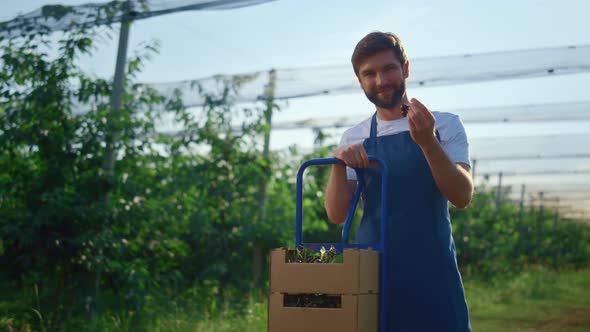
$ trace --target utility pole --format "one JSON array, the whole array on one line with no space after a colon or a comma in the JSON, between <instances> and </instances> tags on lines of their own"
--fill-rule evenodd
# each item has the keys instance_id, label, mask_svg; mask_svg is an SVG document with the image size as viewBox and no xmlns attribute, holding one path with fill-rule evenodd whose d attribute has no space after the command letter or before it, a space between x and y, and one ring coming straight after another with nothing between
<instances>
[{"instance_id":1,"label":"utility pole","mask_svg":"<svg viewBox=\"0 0 590 332\"><path fill-rule=\"evenodd\" d=\"M544 213L544 192L540 190L539 195L539 199L540 203L538 215L537 234L538 238L538 242L540 245L542 234L543 215Z\"/></svg>"},{"instance_id":2,"label":"utility pole","mask_svg":"<svg viewBox=\"0 0 590 332\"><path fill-rule=\"evenodd\" d=\"M557 225L559 217L559 197L557 197L556 202L555 211L554 220L553 224L554 228L558 226Z\"/></svg>"},{"instance_id":3,"label":"utility pole","mask_svg":"<svg viewBox=\"0 0 590 332\"><path fill-rule=\"evenodd\" d=\"M496 217L497 217L501 205L502 193L502 180L503 174L501 171L498 175L498 184L496 196Z\"/></svg>"},{"instance_id":4,"label":"utility pole","mask_svg":"<svg viewBox=\"0 0 590 332\"><path fill-rule=\"evenodd\" d=\"M264 92L266 104L266 107L264 113L266 128L264 135L263 151L262 154L267 172L271 172L270 157L270 140L272 121L272 117L274 106L274 96L276 84L276 70L269 70L269 80ZM258 200L260 211L259 219L262 223L266 217L267 195L267 183L265 175L264 175L259 184L259 195ZM262 252L263 248L255 244L253 251L253 285L256 286L260 278L262 267Z\"/></svg>"},{"instance_id":5,"label":"utility pole","mask_svg":"<svg viewBox=\"0 0 590 332\"><path fill-rule=\"evenodd\" d=\"M521 225L523 217L525 191L525 186L523 183L521 186L521 191L519 209L519 222Z\"/></svg>"},{"instance_id":6,"label":"utility pole","mask_svg":"<svg viewBox=\"0 0 590 332\"><path fill-rule=\"evenodd\" d=\"M111 108L108 117L107 122L106 145L104 158L102 167L104 175L110 183L115 175L114 168L116 157L116 147L120 129L120 113L124 88L126 63L129 35L131 20L130 14L132 10L130 1L127 1L123 4L125 12L125 16L120 25L120 31L114 78L111 97ZM95 273L94 288L94 301L91 306L90 316L93 321L96 317L100 295L101 270L98 266ZM108 185L103 197L104 205L108 205L110 196L111 186Z\"/></svg>"},{"instance_id":7,"label":"utility pole","mask_svg":"<svg viewBox=\"0 0 590 332\"><path fill-rule=\"evenodd\" d=\"M108 116L107 123L107 133L105 154L102 167L107 178L111 180L114 175L114 166L116 158L116 146L118 139L120 129L119 116L121 108L124 84L127 53L130 26L131 22L129 15L131 11L131 2L126 0L125 5L126 17L122 22L120 28L120 32L114 79L111 98L111 109ZM104 195L104 201L107 205L111 189L107 189Z\"/></svg>"}]
</instances>

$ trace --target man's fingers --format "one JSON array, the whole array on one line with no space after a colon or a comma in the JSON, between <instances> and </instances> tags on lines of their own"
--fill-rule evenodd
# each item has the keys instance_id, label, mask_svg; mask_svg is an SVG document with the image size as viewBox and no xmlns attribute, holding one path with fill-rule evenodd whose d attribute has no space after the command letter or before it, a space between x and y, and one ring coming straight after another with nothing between
<instances>
[{"instance_id":1,"label":"man's fingers","mask_svg":"<svg viewBox=\"0 0 590 332\"><path fill-rule=\"evenodd\" d=\"M370 164L368 159L368 155L362 144L354 144L340 149L335 151L335 157L341 160L348 166L354 168L367 168Z\"/></svg>"},{"instance_id":2,"label":"man's fingers","mask_svg":"<svg viewBox=\"0 0 590 332\"><path fill-rule=\"evenodd\" d=\"M356 145L353 150L354 156L354 162L351 166L353 167L360 168L364 167L366 155L362 146Z\"/></svg>"},{"instance_id":3,"label":"man's fingers","mask_svg":"<svg viewBox=\"0 0 590 332\"><path fill-rule=\"evenodd\" d=\"M412 98L410 102L411 104L416 106L419 109L427 110L427 107L421 103L418 99L414 98Z\"/></svg>"},{"instance_id":4,"label":"man's fingers","mask_svg":"<svg viewBox=\"0 0 590 332\"><path fill-rule=\"evenodd\" d=\"M412 97L411 104L416 107L415 108L416 112L420 117L429 121L434 120L434 116L432 114L425 105L424 105L418 100Z\"/></svg>"},{"instance_id":5,"label":"man's fingers","mask_svg":"<svg viewBox=\"0 0 590 332\"><path fill-rule=\"evenodd\" d=\"M416 130L416 125L412 117L408 117L408 123L410 128L410 132L411 130L412 132Z\"/></svg>"},{"instance_id":6,"label":"man's fingers","mask_svg":"<svg viewBox=\"0 0 590 332\"><path fill-rule=\"evenodd\" d=\"M359 164L361 159L360 152L353 146L351 146L347 152L348 152L348 156L346 164L350 167L358 167Z\"/></svg>"},{"instance_id":7,"label":"man's fingers","mask_svg":"<svg viewBox=\"0 0 590 332\"><path fill-rule=\"evenodd\" d=\"M350 158L349 159L349 163L347 163L348 166L356 168L364 168L368 167L368 156L364 148L360 143L350 147L349 154Z\"/></svg>"},{"instance_id":8,"label":"man's fingers","mask_svg":"<svg viewBox=\"0 0 590 332\"><path fill-rule=\"evenodd\" d=\"M356 158L355 163L355 167L363 167L364 161L363 150L357 148L355 151L357 153L355 154Z\"/></svg>"},{"instance_id":9,"label":"man's fingers","mask_svg":"<svg viewBox=\"0 0 590 332\"><path fill-rule=\"evenodd\" d=\"M351 148L350 146L346 146L336 150L334 154L335 157L343 161L345 165L350 166L352 163L351 152Z\"/></svg>"},{"instance_id":10,"label":"man's fingers","mask_svg":"<svg viewBox=\"0 0 590 332\"><path fill-rule=\"evenodd\" d=\"M424 113L428 112L428 109L421 103L416 99L414 98L412 98L411 102L410 100L411 107L415 112L415 113L419 115L423 115Z\"/></svg>"},{"instance_id":11,"label":"man's fingers","mask_svg":"<svg viewBox=\"0 0 590 332\"><path fill-rule=\"evenodd\" d=\"M415 129L420 128L422 128L424 124L424 120L418 112L412 107L410 108L410 112L408 115L408 120L412 122L414 125Z\"/></svg>"},{"instance_id":12,"label":"man's fingers","mask_svg":"<svg viewBox=\"0 0 590 332\"><path fill-rule=\"evenodd\" d=\"M368 156L364 148L361 145L360 152L361 150L362 162L362 167L366 168L367 166L368 168L369 164Z\"/></svg>"}]
</instances>

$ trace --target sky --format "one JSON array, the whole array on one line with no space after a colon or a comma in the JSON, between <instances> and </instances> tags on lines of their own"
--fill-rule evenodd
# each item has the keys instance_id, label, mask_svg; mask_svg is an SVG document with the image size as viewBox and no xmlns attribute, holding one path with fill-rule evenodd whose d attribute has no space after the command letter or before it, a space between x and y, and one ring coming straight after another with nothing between
<instances>
[{"instance_id":1,"label":"sky","mask_svg":"<svg viewBox=\"0 0 590 332\"><path fill-rule=\"evenodd\" d=\"M377 30L394 32L402 39L410 59L417 58L590 44L589 0L507 0L485 1L461 0L406 0L402 1L388 0L278 0L265 4L226 11L187 11L134 22L130 34L130 50L136 49L139 43L158 39L161 45L159 54L154 56L139 77L142 82L164 82L201 78L217 74L232 74L279 68L293 68L348 64L354 46L367 33ZM408 96L418 98L431 110L527 104L554 103L589 100L590 72L565 76L507 80L440 87L415 88L408 91ZM273 119L278 122L313 117L325 117L366 113L368 118L375 110L360 91L352 94L294 99L283 105L283 109ZM496 137L539 136L566 134L589 134L590 121L563 121L546 123L465 124L469 139L492 139ZM115 65L117 32L112 40L100 42L94 57L80 61L83 67L101 77L112 77ZM25 13L46 4L81 4L89 1L71 0L0 0L0 21L8 20L20 13ZM272 132L271 148L281 149L294 144L306 149L313 145L313 136L310 130ZM337 143L344 128L327 131L331 136L329 143ZM590 175L583 175L583 181L590 183Z\"/></svg>"},{"instance_id":2,"label":"sky","mask_svg":"<svg viewBox=\"0 0 590 332\"><path fill-rule=\"evenodd\" d=\"M231 74L279 68L290 68L348 64L355 44L368 32L377 30L394 32L401 37L410 58L439 56L590 44L588 16L590 2L583 0L468 1L464 0L435 1L419 0L407 1L361 0L279 0L257 6L221 11L188 11L137 21L132 26L130 36L130 52L143 42L157 40L161 43L159 54L154 57L139 77L143 82L163 82L206 77L215 74ZM408 91L410 97L417 97L432 110L539 103L578 101L589 99L586 87L590 85L590 73L567 76L513 80L430 88L419 88ZM371 114L373 109L360 91L356 94L308 98L290 101L275 121L300 119L312 116L335 116L343 114ZM117 34L115 30L112 40L100 42L94 57L82 61L84 67L102 77L113 77ZM0 20L7 20L20 13L25 13L46 4L79 4L88 2L79 0L28 0L24 1L0 0ZM514 135L523 131L520 124L499 126L477 125L468 134L473 137ZM283 132L273 137L273 147L278 148L294 143L289 138L294 132ZM525 130L532 134L558 131L553 124L538 124ZM562 123L560 130L580 132L587 127L578 123ZM339 131L335 131L333 140L338 141Z\"/></svg>"}]
</instances>

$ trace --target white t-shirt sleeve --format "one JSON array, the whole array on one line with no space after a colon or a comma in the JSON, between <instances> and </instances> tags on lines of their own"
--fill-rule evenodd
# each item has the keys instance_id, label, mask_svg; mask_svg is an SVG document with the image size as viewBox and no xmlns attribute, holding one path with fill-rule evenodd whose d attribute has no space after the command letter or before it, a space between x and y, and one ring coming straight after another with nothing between
<instances>
[{"instance_id":1,"label":"white t-shirt sleeve","mask_svg":"<svg viewBox=\"0 0 590 332\"><path fill-rule=\"evenodd\" d=\"M466 133L462 122L459 116L450 114L449 118L445 122L439 130L441 138L441 145L447 154L450 160L454 163L461 163L471 166L469 151L469 146Z\"/></svg>"}]
</instances>

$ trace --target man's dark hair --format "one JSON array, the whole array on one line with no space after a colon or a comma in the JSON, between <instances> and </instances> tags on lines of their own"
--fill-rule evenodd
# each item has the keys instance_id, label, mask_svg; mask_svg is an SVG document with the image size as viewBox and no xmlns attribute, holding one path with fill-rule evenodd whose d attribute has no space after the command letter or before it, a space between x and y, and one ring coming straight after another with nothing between
<instances>
[{"instance_id":1,"label":"man's dark hair","mask_svg":"<svg viewBox=\"0 0 590 332\"><path fill-rule=\"evenodd\" d=\"M359 41L354 50L351 60L355 74L358 76L359 66L365 59L385 50L392 50L400 62L402 66L407 62L407 56L401 41L394 33L372 32Z\"/></svg>"}]
</instances>

